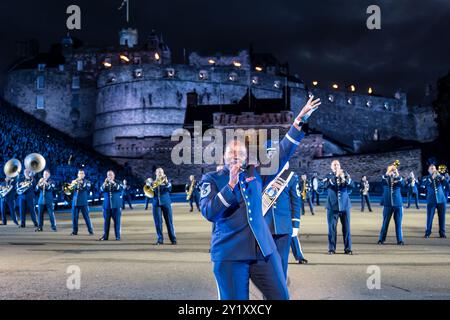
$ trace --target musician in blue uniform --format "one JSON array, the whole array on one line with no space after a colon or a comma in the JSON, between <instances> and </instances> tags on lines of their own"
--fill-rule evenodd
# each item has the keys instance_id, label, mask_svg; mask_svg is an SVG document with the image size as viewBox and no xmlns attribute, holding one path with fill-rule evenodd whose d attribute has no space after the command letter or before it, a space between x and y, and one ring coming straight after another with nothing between
<instances>
[{"instance_id":1,"label":"musician in blue uniform","mask_svg":"<svg viewBox=\"0 0 450 320\"><path fill-rule=\"evenodd\" d=\"M314 216L315 214L314 210L313 197L313 189L312 185L313 184L308 181L307 175L302 175L299 183L299 187L301 192L301 215L305 215L306 213L305 206L305 202L307 202L309 206L310 209L310 213Z\"/></svg>"},{"instance_id":2,"label":"musician in blue uniform","mask_svg":"<svg viewBox=\"0 0 450 320\"><path fill-rule=\"evenodd\" d=\"M265 193L267 192L268 196L272 196L274 201L270 201L270 206L265 215L265 220L274 239L278 252L280 256L283 270L285 276L287 279L287 273L291 239L293 234L298 234L300 221L300 206L301 202L298 189L298 176L293 172L289 171L289 164L287 163L279 176L272 182L280 187L276 192L273 188L271 184L266 188ZM269 141L267 146L268 158L271 159L276 153L277 149L273 146L273 142Z\"/></svg>"},{"instance_id":3,"label":"musician in blue uniform","mask_svg":"<svg viewBox=\"0 0 450 320\"><path fill-rule=\"evenodd\" d=\"M221 171L209 173L203 176L201 191L201 206L202 214L206 219L214 224L211 243L211 257L213 264L213 270L218 287L219 299L224 300L249 300L249 284L250 278L267 300L281 300L290 299L281 259L269 228L263 217L263 211L270 207L273 198L270 192L261 200L261 196L268 185L274 180L296 150L304 136L301 129L304 123L320 104L320 100L314 100L312 96L279 146L278 153L271 162L275 164L273 169L260 168L261 175L251 165L247 170L247 149L244 142L237 140L229 142L224 154L225 166ZM280 186L276 183L272 183L275 195Z\"/></svg>"},{"instance_id":4,"label":"musician in blue uniform","mask_svg":"<svg viewBox=\"0 0 450 320\"><path fill-rule=\"evenodd\" d=\"M79 169L77 179L73 181L69 187L73 193L72 208L72 231L71 235L74 236L78 235L78 230L79 225L78 223L80 210L87 227L89 235L93 235L94 233L93 228L89 214L89 209L88 200L89 192L91 188L91 182L85 179L85 171Z\"/></svg>"},{"instance_id":5,"label":"musician in blue uniform","mask_svg":"<svg viewBox=\"0 0 450 320\"><path fill-rule=\"evenodd\" d=\"M121 241L121 211L122 201L121 197L122 193L122 188L121 184L115 181L115 173L110 170L107 174L107 178L100 188L104 198L103 205L104 227L104 233L102 237L99 241L109 241L109 236L111 220L112 219L114 223L114 229L115 233L116 241Z\"/></svg>"},{"instance_id":6,"label":"musician in blue uniform","mask_svg":"<svg viewBox=\"0 0 450 320\"><path fill-rule=\"evenodd\" d=\"M133 210L133 208L131 200L131 187L128 183L127 180L123 180L122 190L122 210L126 210L125 209L126 202L128 204L130 209Z\"/></svg>"},{"instance_id":7,"label":"musician in blue uniform","mask_svg":"<svg viewBox=\"0 0 450 320\"><path fill-rule=\"evenodd\" d=\"M351 186L352 180L349 174L342 169L339 160L334 160L331 165L332 172L327 175L323 182L324 186L328 193L326 207L327 211L328 229L329 251L330 255L336 253L337 227L338 220L341 220L344 243L344 254L353 255L350 226L350 218L351 202L349 198L348 190Z\"/></svg>"},{"instance_id":8,"label":"musician in blue uniform","mask_svg":"<svg viewBox=\"0 0 450 320\"><path fill-rule=\"evenodd\" d=\"M378 244L383 244L385 243L389 225L392 216L393 214L396 229L397 245L404 245L402 229L403 207L403 203L401 193L401 189L404 185L404 179L399 174L397 165L393 165L388 167L386 174L382 176L383 196L383 203L384 207L383 212L383 223L379 238Z\"/></svg>"},{"instance_id":9,"label":"musician in blue uniform","mask_svg":"<svg viewBox=\"0 0 450 320\"><path fill-rule=\"evenodd\" d=\"M369 193L370 189L370 184L368 181L367 176L363 176L361 179L360 185L361 203L361 212L364 212L365 208L365 204L367 204L367 205L369 212L372 212L371 204L370 199Z\"/></svg>"},{"instance_id":10,"label":"musician in blue uniform","mask_svg":"<svg viewBox=\"0 0 450 320\"><path fill-rule=\"evenodd\" d=\"M37 232L42 232L44 223L44 215L45 209L49 216L50 221L51 225L51 229L56 233L57 229L54 211L54 197L53 193L56 186L55 182L51 178L51 174L49 170L45 170L42 177L36 186L36 191L39 191L38 210L38 217L39 215Z\"/></svg>"},{"instance_id":11,"label":"musician in blue uniform","mask_svg":"<svg viewBox=\"0 0 450 320\"><path fill-rule=\"evenodd\" d=\"M449 188L449 183L448 178L444 175L439 173L435 165L430 165L428 170L429 174L428 176L424 178L423 183L427 189L427 218L426 225L425 238L430 238L432 231L434 216L437 209L438 214L439 226L439 232L440 238L446 238L445 222L445 218L447 201L447 197L444 188Z\"/></svg>"},{"instance_id":12,"label":"musician in blue uniform","mask_svg":"<svg viewBox=\"0 0 450 320\"><path fill-rule=\"evenodd\" d=\"M187 200L189 201L190 207L190 212L193 212L194 208L193 204L195 203L197 208L199 212L200 211L200 207L199 203L200 197L199 183L195 180L195 176L191 174L189 184L186 184L185 189L187 196Z\"/></svg>"},{"instance_id":13,"label":"musician in blue uniform","mask_svg":"<svg viewBox=\"0 0 450 320\"><path fill-rule=\"evenodd\" d=\"M421 209L419 208L418 199L418 186L419 182L415 177L414 172L411 172L409 177L406 182L407 186L407 208L410 208L411 202L411 197L413 197L415 202L416 209Z\"/></svg>"},{"instance_id":14,"label":"musician in blue uniform","mask_svg":"<svg viewBox=\"0 0 450 320\"><path fill-rule=\"evenodd\" d=\"M26 225L26 216L28 211L35 228L38 228L38 223L36 215L35 204L35 194L34 190L35 188L34 179L31 175L29 169L25 169L24 175L20 176L17 182L17 189L20 218L21 222L20 227L25 229Z\"/></svg>"},{"instance_id":15,"label":"musician in blue uniform","mask_svg":"<svg viewBox=\"0 0 450 320\"><path fill-rule=\"evenodd\" d=\"M2 219L2 224L7 226L7 210L8 210L12 220L17 226L19 225L16 214L15 210L16 186L15 179L10 177L6 177L4 182L1 185L2 191L2 195L0 201L0 208Z\"/></svg>"},{"instance_id":16,"label":"musician in blue uniform","mask_svg":"<svg viewBox=\"0 0 450 320\"><path fill-rule=\"evenodd\" d=\"M152 181L152 189L154 193L153 201L152 205L153 209L153 216L156 230L157 234L157 241L155 245L164 245L163 226L163 217L166 224L167 229L170 241L171 241L172 245L177 245L177 240L173 224L172 204L171 202L170 193L172 189L172 185L165 174L163 168L158 168L156 171L156 181L153 183Z\"/></svg>"}]
</instances>

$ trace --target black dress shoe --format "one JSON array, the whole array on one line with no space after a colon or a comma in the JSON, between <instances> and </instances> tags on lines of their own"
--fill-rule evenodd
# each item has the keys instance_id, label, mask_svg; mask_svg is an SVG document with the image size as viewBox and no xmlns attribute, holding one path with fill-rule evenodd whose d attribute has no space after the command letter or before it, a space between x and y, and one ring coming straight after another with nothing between
<instances>
[{"instance_id":1,"label":"black dress shoe","mask_svg":"<svg viewBox=\"0 0 450 320\"><path fill-rule=\"evenodd\" d=\"M353 251L351 250L346 250L344 253L347 255L353 255Z\"/></svg>"},{"instance_id":2,"label":"black dress shoe","mask_svg":"<svg viewBox=\"0 0 450 320\"><path fill-rule=\"evenodd\" d=\"M18 227L19 229L23 229L27 227L23 225L19 225Z\"/></svg>"},{"instance_id":3,"label":"black dress shoe","mask_svg":"<svg viewBox=\"0 0 450 320\"><path fill-rule=\"evenodd\" d=\"M445 235L441 235L440 237L441 239L445 239L448 237Z\"/></svg>"},{"instance_id":4,"label":"black dress shoe","mask_svg":"<svg viewBox=\"0 0 450 320\"><path fill-rule=\"evenodd\" d=\"M328 253L329 255L333 255L337 253L336 252L332 250L331 249Z\"/></svg>"},{"instance_id":5,"label":"black dress shoe","mask_svg":"<svg viewBox=\"0 0 450 320\"><path fill-rule=\"evenodd\" d=\"M73 232L69 235L72 236L77 236L78 234L74 232Z\"/></svg>"},{"instance_id":6,"label":"black dress shoe","mask_svg":"<svg viewBox=\"0 0 450 320\"><path fill-rule=\"evenodd\" d=\"M384 245L384 242L380 240L379 242L378 240L378 245Z\"/></svg>"},{"instance_id":7,"label":"black dress shoe","mask_svg":"<svg viewBox=\"0 0 450 320\"><path fill-rule=\"evenodd\" d=\"M429 239L431 237L429 235L425 235L424 237L425 239Z\"/></svg>"},{"instance_id":8,"label":"black dress shoe","mask_svg":"<svg viewBox=\"0 0 450 320\"><path fill-rule=\"evenodd\" d=\"M399 241L397 244L400 246L404 246L405 245L403 241Z\"/></svg>"},{"instance_id":9,"label":"black dress shoe","mask_svg":"<svg viewBox=\"0 0 450 320\"><path fill-rule=\"evenodd\" d=\"M35 231L36 232L43 232L43 229L38 227Z\"/></svg>"},{"instance_id":10,"label":"black dress shoe","mask_svg":"<svg viewBox=\"0 0 450 320\"><path fill-rule=\"evenodd\" d=\"M94 232L89 232L89 236L93 236L94 234Z\"/></svg>"},{"instance_id":11,"label":"black dress shoe","mask_svg":"<svg viewBox=\"0 0 450 320\"><path fill-rule=\"evenodd\" d=\"M308 264L308 260L304 259L302 259L297 262L300 264Z\"/></svg>"},{"instance_id":12,"label":"black dress shoe","mask_svg":"<svg viewBox=\"0 0 450 320\"><path fill-rule=\"evenodd\" d=\"M116 238L116 241L121 241L121 238Z\"/></svg>"},{"instance_id":13,"label":"black dress shoe","mask_svg":"<svg viewBox=\"0 0 450 320\"><path fill-rule=\"evenodd\" d=\"M153 245L155 246L159 246L164 244L160 242L157 242Z\"/></svg>"},{"instance_id":14,"label":"black dress shoe","mask_svg":"<svg viewBox=\"0 0 450 320\"><path fill-rule=\"evenodd\" d=\"M172 242L172 245L177 245L177 241L173 241L175 242Z\"/></svg>"},{"instance_id":15,"label":"black dress shoe","mask_svg":"<svg viewBox=\"0 0 450 320\"><path fill-rule=\"evenodd\" d=\"M108 238L104 237L103 237L98 240L99 241L108 241Z\"/></svg>"}]
</instances>

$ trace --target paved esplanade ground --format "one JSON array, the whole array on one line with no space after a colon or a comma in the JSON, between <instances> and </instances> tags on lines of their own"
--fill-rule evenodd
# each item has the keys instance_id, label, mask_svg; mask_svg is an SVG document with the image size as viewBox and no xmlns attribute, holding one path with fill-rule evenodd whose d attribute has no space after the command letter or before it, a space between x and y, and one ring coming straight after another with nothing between
<instances>
[{"instance_id":1,"label":"paved esplanade ground","mask_svg":"<svg viewBox=\"0 0 450 320\"><path fill-rule=\"evenodd\" d=\"M59 232L35 233L33 227L22 231L13 225L0 226L0 299L216 299L217 293L208 251L211 225L198 214L187 214L187 205L178 204L174 206L175 222L179 245L152 246L156 239L151 213L138 206L136 210L123 212L122 241L97 242L102 234L103 219L100 211L91 212L96 234L93 238L88 236L82 218L80 218L80 237L69 237L71 230L70 214L57 214ZM404 231L406 246L400 247L396 246L393 221L385 247L376 245L381 224L381 207L376 207L375 212L362 214L355 209L352 213L351 223L355 256L347 256L340 254L343 250L341 233L339 224L338 255L327 256L327 228L324 207L319 207L317 216L306 215L302 220L301 241L309 265L297 265L292 262L289 267L290 291L293 299L409 299L450 298L450 239L437 239L437 220L430 240L423 239L425 220L425 208L418 211L413 209L405 210ZM81 290L69 291L66 284L69 275L66 268L73 265L79 266L81 270ZM381 290L371 290L367 289L368 267L374 265L381 268ZM257 290L252 287L252 299L260 297ZM49 230L50 226L46 220L45 230ZM115 238L112 230L111 238Z\"/></svg>"}]
</instances>

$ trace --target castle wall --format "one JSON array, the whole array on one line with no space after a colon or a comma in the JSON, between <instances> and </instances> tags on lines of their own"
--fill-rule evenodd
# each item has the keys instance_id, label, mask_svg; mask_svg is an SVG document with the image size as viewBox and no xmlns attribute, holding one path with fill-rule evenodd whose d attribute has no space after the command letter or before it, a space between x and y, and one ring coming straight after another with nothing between
<instances>
[{"instance_id":1,"label":"castle wall","mask_svg":"<svg viewBox=\"0 0 450 320\"><path fill-rule=\"evenodd\" d=\"M74 138L89 138L93 132L93 126L95 115L96 93L96 88L91 86L83 86L83 81L81 78L81 85L80 89L72 89L72 74L68 72L61 72L56 69L47 69L41 71L35 70L17 70L9 73L4 92L4 96L5 100L29 114L43 121L52 127L65 133ZM44 76L45 87L42 89L38 89L36 84L38 76ZM37 109L37 96L42 96L44 100L44 110Z\"/></svg>"},{"instance_id":2,"label":"castle wall","mask_svg":"<svg viewBox=\"0 0 450 320\"><path fill-rule=\"evenodd\" d=\"M400 175L407 177L412 170L418 178L422 172L421 149L411 150L372 154L353 155L316 159L312 160L309 166L309 173L318 172L320 178L332 171L330 167L332 161L336 159L340 161L342 168L350 174L354 181L359 182L363 175L366 175L371 182L379 182L382 175L385 174L388 166L393 164L395 160L400 160L401 164L399 170Z\"/></svg>"},{"instance_id":3,"label":"castle wall","mask_svg":"<svg viewBox=\"0 0 450 320\"><path fill-rule=\"evenodd\" d=\"M105 155L116 157L126 156L126 153L117 148L116 139L130 137L130 144L134 144L135 139L143 139L147 137L170 137L175 130L183 127L185 118L188 94L196 93L198 97L198 105L206 105L233 104L239 102L247 92L249 80L254 76L258 76L258 84L252 86L252 92L258 99L267 99L282 98L283 90L274 86L274 81L282 81L283 78L251 73L234 68L196 68L183 65L172 66L174 77L167 76L167 69L151 65L142 66L125 66L103 71L98 79L98 92L94 141L94 148ZM200 71L207 71L207 80L200 80L199 75ZM238 75L236 81L230 81L229 77L232 72ZM137 68L141 73L142 77L135 77ZM133 156L141 156L135 152Z\"/></svg>"},{"instance_id":4,"label":"castle wall","mask_svg":"<svg viewBox=\"0 0 450 320\"><path fill-rule=\"evenodd\" d=\"M321 132L326 136L336 141L352 148L357 152L362 145L378 140L388 140L394 138L424 142L433 141L437 136L436 126L429 119L433 114L429 107L418 117L408 109L405 96L399 99L356 94L348 92L314 89L310 92L317 98L321 98L322 104L319 109L310 120L310 127ZM298 91L293 91L293 101L304 100L304 92ZM292 105L294 113L298 113L303 104L295 101Z\"/></svg>"}]
</instances>

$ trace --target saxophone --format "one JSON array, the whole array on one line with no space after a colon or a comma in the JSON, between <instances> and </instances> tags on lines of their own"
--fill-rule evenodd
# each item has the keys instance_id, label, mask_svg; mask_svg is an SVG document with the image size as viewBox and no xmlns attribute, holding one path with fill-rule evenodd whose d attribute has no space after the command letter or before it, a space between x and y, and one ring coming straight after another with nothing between
<instances>
[{"instance_id":1,"label":"saxophone","mask_svg":"<svg viewBox=\"0 0 450 320\"><path fill-rule=\"evenodd\" d=\"M304 202L307 198L307 183L305 179L303 182L303 188L301 196L302 194L302 199Z\"/></svg>"},{"instance_id":2,"label":"saxophone","mask_svg":"<svg viewBox=\"0 0 450 320\"><path fill-rule=\"evenodd\" d=\"M196 181L194 179L191 183L190 187L187 193L187 199L185 200L189 201L192 197L193 194Z\"/></svg>"}]
</instances>

